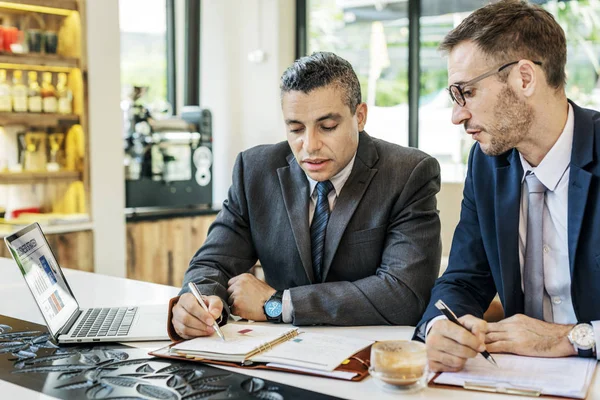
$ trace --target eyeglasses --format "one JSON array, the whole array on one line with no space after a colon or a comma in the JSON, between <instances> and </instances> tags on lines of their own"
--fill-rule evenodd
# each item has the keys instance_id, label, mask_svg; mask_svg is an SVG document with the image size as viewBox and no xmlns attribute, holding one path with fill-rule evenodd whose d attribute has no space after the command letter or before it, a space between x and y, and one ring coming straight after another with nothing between
<instances>
[{"instance_id":1,"label":"eyeglasses","mask_svg":"<svg viewBox=\"0 0 600 400\"><path fill-rule=\"evenodd\" d=\"M510 66L517 64L520 60L505 64L498 68L499 69L494 69L467 82L462 84L454 84L449 86L448 91L452 100L457 103L461 107L465 107L466 101L463 92L463 88L469 86L486 78L495 74L499 73ZM543 62L537 61L533 61L534 64L541 66Z\"/></svg>"}]
</instances>

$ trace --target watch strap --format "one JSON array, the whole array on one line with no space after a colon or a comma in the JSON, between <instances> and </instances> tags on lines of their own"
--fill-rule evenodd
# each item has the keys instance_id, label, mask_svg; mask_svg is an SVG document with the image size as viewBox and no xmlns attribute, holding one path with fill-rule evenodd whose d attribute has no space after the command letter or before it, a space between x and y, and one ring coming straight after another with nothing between
<instances>
[{"instance_id":1,"label":"watch strap","mask_svg":"<svg viewBox=\"0 0 600 400\"><path fill-rule=\"evenodd\" d=\"M585 350L577 348L578 356L580 357L591 358L595 356L595 348L593 348Z\"/></svg>"}]
</instances>

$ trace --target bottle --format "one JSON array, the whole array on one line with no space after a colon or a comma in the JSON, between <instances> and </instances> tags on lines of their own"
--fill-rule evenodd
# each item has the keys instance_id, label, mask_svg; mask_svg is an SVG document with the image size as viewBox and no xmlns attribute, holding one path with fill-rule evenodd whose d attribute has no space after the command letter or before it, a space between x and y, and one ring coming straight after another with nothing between
<instances>
[{"instance_id":1,"label":"bottle","mask_svg":"<svg viewBox=\"0 0 600 400\"><path fill-rule=\"evenodd\" d=\"M41 91L40 86L37 80L37 72L33 71L28 71L28 80L29 84L28 93L28 108L29 112L37 113L42 112L42 104Z\"/></svg>"},{"instance_id":2,"label":"bottle","mask_svg":"<svg viewBox=\"0 0 600 400\"><path fill-rule=\"evenodd\" d=\"M11 90L10 86L6 83L6 70L0 68L0 112L12 112L11 94Z\"/></svg>"},{"instance_id":3,"label":"bottle","mask_svg":"<svg viewBox=\"0 0 600 400\"><path fill-rule=\"evenodd\" d=\"M22 71L18 70L13 71L13 76L12 99L13 111L18 112L27 112L28 107L27 92L27 88L22 82Z\"/></svg>"},{"instance_id":4,"label":"bottle","mask_svg":"<svg viewBox=\"0 0 600 400\"><path fill-rule=\"evenodd\" d=\"M58 108L58 103L57 99L56 90L52 83L52 72L44 72L42 75L42 81L41 94L42 100L43 112L48 113L56 113Z\"/></svg>"},{"instance_id":5,"label":"bottle","mask_svg":"<svg viewBox=\"0 0 600 400\"><path fill-rule=\"evenodd\" d=\"M71 90L67 85L67 77L66 73L62 72L58 74L58 80L56 88L57 92L58 102L58 112L62 114L72 114L72 108L73 94Z\"/></svg>"}]
</instances>

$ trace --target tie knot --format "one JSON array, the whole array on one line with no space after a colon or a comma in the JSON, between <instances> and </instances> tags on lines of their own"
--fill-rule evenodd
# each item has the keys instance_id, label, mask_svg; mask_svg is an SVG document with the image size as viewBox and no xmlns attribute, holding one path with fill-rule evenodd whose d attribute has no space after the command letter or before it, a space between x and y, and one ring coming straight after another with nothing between
<instances>
[{"instance_id":1,"label":"tie knot","mask_svg":"<svg viewBox=\"0 0 600 400\"><path fill-rule=\"evenodd\" d=\"M547 189L544 185L545 184L541 183L534 173L528 172L526 176L527 187L529 193L545 193Z\"/></svg>"},{"instance_id":2,"label":"tie knot","mask_svg":"<svg viewBox=\"0 0 600 400\"><path fill-rule=\"evenodd\" d=\"M316 187L318 194L327 196L331 190L335 189L334 188L333 184L328 180L326 181L322 181L317 183Z\"/></svg>"}]
</instances>

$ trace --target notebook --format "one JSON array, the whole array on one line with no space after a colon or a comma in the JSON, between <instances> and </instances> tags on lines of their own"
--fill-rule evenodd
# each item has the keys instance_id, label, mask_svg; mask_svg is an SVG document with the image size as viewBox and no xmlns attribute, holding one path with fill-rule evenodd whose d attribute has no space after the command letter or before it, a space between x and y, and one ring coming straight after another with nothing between
<instances>
[{"instance_id":1,"label":"notebook","mask_svg":"<svg viewBox=\"0 0 600 400\"><path fill-rule=\"evenodd\" d=\"M193 359L197 361L242 367L275 369L348 380L358 380L367 375L369 349L373 342L368 340L307 332L288 326L230 323L221 328L227 341L222 341L217 335L202 337L180 342L149 354L161 357Z\"/></svg>"},{"instance_id":2,"label":"notebook","mask_svg":"<svg viewBox=\"0 0 600 400\"><path fill-rule=\"evenodd\" d=\"M577 357L559 358L544 358L528 357L504 354L493 354L499 368L492 367L483 357L478 357L468 360L463 370L455 373L443 372L433 379L433 384L458 386L468 389L529 396L547 395L585 399L598 361L594 358L581 358Z\"/></svg>"}]
</instances>

